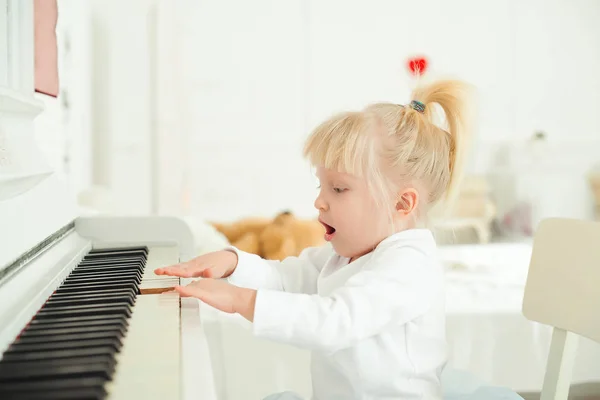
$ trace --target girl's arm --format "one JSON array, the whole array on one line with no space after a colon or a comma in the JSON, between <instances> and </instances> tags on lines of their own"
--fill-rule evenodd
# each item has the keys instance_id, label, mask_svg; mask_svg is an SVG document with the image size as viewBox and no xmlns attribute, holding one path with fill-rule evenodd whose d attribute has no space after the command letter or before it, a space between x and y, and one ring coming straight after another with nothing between
<instances>
[{"instance_id":1,"label":"girl's arm","mask_svg":"<svg viewBox=\"0 0 600 400\"><path fill-rule=\"evenodd\" d=\"M282 261L266 260L256 255L241 251L232 246L228 250L235 252L239 258L234 272L226 279L232 284L240 287L256 289L265 289L275 291L283 291L293 293L301 293L312 294L316 293L316 284L319 273L333 252L329 246L305 248L298 257L288 257Z\"/></svg>"},{"instance_id":2,"label":"girl's arm","mask_svg":"<svg viewBox=\"0 0 600 400\"><path fill-rule=\"evenodd\" d=\"M244 299L236 307L236 311L252 321L254 333L258 336L304 348L332 352L352 346L359 341L379 333L391 325L404 324L424 314L432 305L438 296L443 296L442 285L443 274L436 262L431 262L420 251L410 248L402 248L381 256L380 260L355 275L342 287L336 290L329 296L284 293L270 290L259 290L255 293L241 294L255 305L244 307Z\"/></svg>"},{"instance_id":3,"label":"girl's arm","mask_svg":"<svg viewBox=\"0 0 600 400\"><path fill-rule=\"evenodd\" d=\"M362 340L377 334L390 326L404 324L426 313L443 294L443 273L440 266L420 251L410 247L405 247L387 252L348 280L344 285L327 296L299 293L286 293L280 289L302 289L302 284L294 285L293 276L306 283L312 272L303 264L259 262L244 265L248 267L257 266L256 275L250 268L241 270L247 282L254 280L255 284L264 283L263 288L257 290L233 285L223 280L202 279L183 287L175 287L182 296L193 296L224 312L238 313L253 323L253 329L256 336L297 346L302 348L332 352L349 347ZM283 267L296 268L302 271L286 271ZM266 289L269 284L273 288Z\"/></svg>"}]
</instances>

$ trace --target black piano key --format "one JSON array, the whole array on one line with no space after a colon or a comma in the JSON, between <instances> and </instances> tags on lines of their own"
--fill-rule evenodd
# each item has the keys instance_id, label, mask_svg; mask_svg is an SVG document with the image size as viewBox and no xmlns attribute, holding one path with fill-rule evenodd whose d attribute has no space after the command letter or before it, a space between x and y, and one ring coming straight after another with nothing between
<instances>
[{"instance_id":1,"label":"black piano key","mask_svg":"<svg viewBox=\"0 0 600 400\"><path fill-rule=\"evenodd\" d=\"M79 326L77 325L89 326L112 323L113 324L118 322L124 325L128 324L127 316L116 314L112 314L108 315L96 315L77 317L65 317L53 319L38 319L35 316L26 329L46 328L52 326L60 327Z\"/></svg>"},{"instance_id":2,"label":"black piano key","mask_svg":"<svg viewBox=\"0 0 600 400\"><path fill-rule=\"evenodd\" d=\"M119 257L114 257L92 258L85 258L81 261L79 266L93 265L112 264L143 264L148 260L144 257L134 256L123 256Z\"/></svg>"},{"instance_id":3,"label":"black piano key","mask_svg":"<svg viewBox=\"0 0 600 400\"><path fill-rule=\"evenodd\" d=\"M115 303L117 304L105 305L73 306L71 307L59 307L46 309L42 309L36 314L35 318L38 319L63 318L70 317L76 317L101 315L116 314L124 315L130 318L131 314L131 307L125 303Z\"/></svg>"},{"instance_id":4,"label":"black piano key","mask_svg":"<svg viewBox=\"0 0 600 400\"><path fill-rule=\"evenodd\" d=\"M69 277L76 276L92 275L101 274L107 274L105 275L124 273L133 273L137 274L141 277L143 276L144 272L137 268L125 268L117 266L112 266L110 267L99 267L91 269L81 269L73 270L69 275Z\"/></svg>"},{"instance_id":5,"label":"black piano key","mask_svg":"<svg viewBox=\"0 0 600 400\"><path fill-rule=\"evenodd\" d=\"M114 273L106 272L88 274L74 275L68 277L63 281L62 285L66 287L79 284L92 284L96 283L101 285L111 281L111 277L115 283L121 283L134 282L138 284L141 283L142 278L142 274L136 271L119 271ZM102 293L106 293L106 291L112 289L103 287L103 288L97 290L102 290Z\"/></svg>"},{"instance_id":6,"label":"black piano key","mask_svg":"<svg viewBox=\"0 0 600 400\"><path fill-rule=\"evenodd\" d=\"M111 283L111 281L109 280L99 278L97 282L95 282L92 280L77 282L78 280L89 279L84 276L78 277L77 275L72 277L67 277L61 286L59 290L66 288L64 287L69 287L80 284L84 284L88 285L96 283L98 285L102 285L106 286L107 283ZM128 283L128 279L133 279L132 282L136 280L130 277L126 277L122 278L114 277L113 283L115 284ZM135 272L131 272L128 274L135 274ZM103 289L107 289L105 286ZM96 289L100 291L100 288Z\"/></svg>"},{"instance_id":7,"label":"black piano key","mask_svg":"<svg viewBox=\"0 0 600 400\"><path fill-rule=\"evenodd\" d=\"M40 382L35 382L35 385L27 386L24 382L16 383L17 389L10 391L2 391L0 387L1 398L17 400L72 400L97 400L104 399L107 394L106 389L102 386L74 388L55 390L40 389Z\"/></svg>"},{"instance_id":8,"label":"black piano key","mask_svg":"<svg viewBox=\"0 0 600 400\"><path fill-rule=\"evenodd\" d=\"M106 398L106 389L99 387L94 388L70 389L58 392L54 391L48 391L44 390L40 391L28 391L23 393L22 395L27 397L19 397L19 399L38 400L100 400Z\"/></svg>"},{"instance_id":9,"label":"black piano key","mask_svg":"<svg viewBox=\"0 0 600 400\"><path fill-rule=\"evenodd\" d=\"M133 245L135 246L131 246L107 247L102 248L98 247L94 248L89 251L88 254L108 253L123 252L132 252L134 251L141 252L147 255L148 251L148 246L139 246Z\"/></svg>"},{"instance_id":10,"label":"black piano key","mask_svg":"<svg viewBox=\"0 0 600 400\"><path fill-rule=\"evenodd\" d=\"M41 380L51 380L65 378L98 377L109 380L111 375L114 370L114 363L102 362L86 363L71 365L55 365L50 369L46 367L33 364L30 364L25 366L17 364L10 364L11 368L6 366L0 365L0 382L11 382Z\"/></svg>"},{"instance_id":11,"label":"black piano key","mask_svg":"<svg viewBox=\"0 0 600 400\"><path fill-rule=\"evenodd\" d=\"M86 298L114 297L120 297L135 300L136 296L134 290L105 290L93 292L87 291L79 293L75 292L68 293L54 294L50 296L48 300L76 300Z\"/></svg>"},{"instance_id":12,"label":"black piano key","mask_svg":"<svg viewBox=\"0 0 600 400\"><path fill-rule=\"evenodd\" d=\"M135 294L139 293L139 289L138 285L134 282L104 282L97 284L73 284L61 286L55 293L62 293L90 291L100 290L107 289L131 289L137 293Z\"/></svg>"},{"instance_id":13,"label":"black piano key","mask_svg":"<svg viewBox=\"0 0 600 400\"><path fill-rule=\"evenodd\" d=\"M139 292L139 284L142 283L137 281L137 277L127 277L119 278L118 275L112 283L110 280L88 281L75 281L71 280L63 282L59 289L54 292L51 297L57 297L62 296L67 297L75 295L112 294L124 294L129 291L135 297Z\"/></svg>"},{"instance_id":14,"label":"black piano key","mask_svg":"<svg viewBox=\"0 0 600 400\"><path fill-rule=\"evenodd\" d=\"M82 261L97 260L106 260L127 259L136 259L145 260L148 258L145 254L137 252L123 252L121 253L98 253L88 254L84 257Z\"/></svg>"},{"instance_id":15,"label":"black piano key","mask_svg":"<svg viewBox=\"0 0 600 400\"><path fill-rule=\"evenodd\" d=\"M134 289L104 289L94 291L90 290L82 291L81 293L75 292L77 291L62 293L54 293L49 297L52 299L64 299L82 297L98 295L121 295L135 298L136 293Z\"/></svg>"},{"instance_id":16,"label":"black piano key","mask_svg":"<svg viewBox=\"0 0 600 400\"><path fill-rule=\"evenodd\" d=\"M22 362L38 360L42 361L47 360L66 359L71 358L104 355L114 356L115 350L110 347L104 346L106 347L96 347L73 349L60 349L47 351L33 352L5 352L1 361L4 362L15 362L17 361Z\"/></svg>"},{"instance_id":17,"label":"black piano key","mask_svg":"<svg viewBox=\"0 0 600 400\"><path fill-rule=\"evenodd\" d=\"M124 256L112 257L84 257L79 263L84 265L86 264L101 263L116 263L123 262L130 263L139 262L144 263L147 261L147 257L136 255L122 255Z\"/></svg>"},{"instance_id":18,"label":"black piano key","mask_svg":"<svg viewBox=\"0 0 600 400\"><path fill-rule=\"evenodd\" d=\"M24 337L36 337L66 334L70 334L92 332L114 332L115 335L125 336L128 329L128 323L124 322L115 322L117 323L103 324L85 324L81 323L77 324L72 323L68 324L42 324L31 326L20 334L15 341L19 338Z\"/></svg>"},{"instance_id":19,"label":"black piano key","mask_svg":"<svg viewBox=\"0 0 600 400\"><path fill-rule=\"evenodd\" d=\"M144 263L147 261L147 257L136 255L123 255L116 257L87 257L82 259L80 263L85 265L89 264L100 263L98 264L107 263Z\"/></svg>"},{"instance_id":20,"label":"black piano key","mask_svg":"<svg viewBox=\"0 0 600 400\"><path fill-rule=\"evenodd\" d=\"M62 350L76 350L90 348L106 348L115 352L118 352L122 346L122 342L117 338L104 338L106 339L82 340L67 342L54 343L50 342L42 343L18 343L18 342L11 344L4 354L25 354L35 352L48 352Z\"/></svg>"},{"instance_id":21,"label":"black piano key","mask_svg":"<svg viewBox=\"0 0 600 400\"><path fill-rule=\"evenodd\" d=\"M86 254L86 257L109 257L113 255L126 254L139 254L147 258L148 253L148 249L144 247L139 247L137 248L126 248L116 249L118 248L112 249L107 248L105 249L94 249L90 251Z\"/></svg>"},{"instance_id":22,"label":"black piano key","mask_svg":"<svg viewBox=\"0 0 600 400\"><path fill-rule=\"evenodd\" d=\"M22 399L33 400L66 399L89 400L104 399L107 394L104 385L105 380L98 378L80 378L67 381L72 383L73 388L63 384L68 380L48 381L35 382L35 385L28 385L24 382L11 383L4 385L0 384L0 394L2 399ZM97 383L80 384L76 383L84 381L82 379L94 379Z\"/></svg>"},{"instance_id":23,"label":"black piano key","mask_svg":"<svg viewBox=\"0 0 600 400\"><path fill-rule=\"evenodd\" d=\"M142 272L144 271L145 263L144 261L134 261L128 262L121 261L117 262L92 262L79 264L73 271L82 271L100 269L98 268L116 267L124 269L133 269Z\"/></svg>"},{"instance_id":24,"label":"black piano key","mask_svg":"<svg viewBox=\"0 0 600 400\"><path fill-rule=\"evenodd\" d=\"M85 325L66 327L62 326L54 328L28 329L23 332L18 338L37 337L42 337L56 335L61 335L82 334L90 332L112 332L116 335L124 336L126 331L125 327L122 325L111 324L111 325L104 324L95 326Z\"/></svg>"},{"instance_id":25,"label":"black piano key","mask_svg":"<svg viewBox=\"0 0 600 400\"><path fill-rule=\"evenodd\" d=\"M105 324L100 324L95 321L90 324L81 323L57 324L40 324L33 326L31 326L20 334L17 339L23 337L37 337L54 335L69 334L92 332L113 332L117 335L125 336L128 329L128 323L121 321L113 322Z\"/></svg>"},{"instance_id":26,"label":"black piano key","mask_svg":"<svg viewBox=\"0 0 600 400\"><path fill-rule=\"evenodd\" d=\"M146 260L134 260L130 261L114 260L95 260L91 261L83 261L73 270L85 270L97 268L119 267L121 268L138 269L143 270L146 263Z\"/></svg>"},{"instance_id":27,"label":"black piano key","mask_svg":"<svg viewBox=\"0 0 600 400\"><path fill-rule=\"evenodd\" d=\"M68 285L89 284L98 284L120 282L130 282L138 284L141 283L141 278L131 273L130 274L109 276L100 276L88 277L84 276L80 277L69 277L64 280L63 285L68 286Z\"/></svg>"},{"instance_id":28,"label":"black piano key","mask_svg":"<svg viewBox=\"0 0 600 400\"><path fill-rule=\"evenodd\" d=\"M117 262L105 263L99 262L80 264L70 272L72 273L88 271L93 271L104 270L111 271L116 269L133 270L137 270L141 272L144 270L145 261L127 262Z\"/></svg>"},{"instance_id":29,"label":"black piano key","mask_svg":"<svg viewBox=\"0 0 600 400\"><path fill-rule=\"evenodd\" d=\"M129 250L111 251L107 251L103 250L101 251L91 251L84 256L87 258L95 258L99 257L102 258L106 258L126 256L138 256L143 258L147 258L147 252L140 250Z\"/></svg>"},{"instance_id":30,"label":"black piano key","mask_svg":"<svg viewBox=\"0 0 600 400\"><path fill-rule=\"evenodd\" d=\"M76 268L81 268L93 266L113 265L134 266L142 267L146 264L147 260L143 257L139 257L123 257L101 258L93 258L85 259L87 258L82 259Z\"/></svg>"},{"instance_id":31,"label":"black piano key","mask_svg":"<svg viewBox=\"0 0 600 400\"><path fill-rule=\"evenodd\" d=\"M136 273L143 277L144 273L143 268L136 266L109 265L108 265L104 266L94 266L73 270L69 275L69 277L86 275L102 273L117 273L121 272Z\"/></svg>"},{"instance_id":32,"label":"black piano key","mask_svg":"<svg viewBox=\"0 0 600 400\"><path fill-rule=\"evenodd\" d=\"M77 379L68 378L52 381L43 381L37 382L38 389L51 391L58 390L90 387L101 386L105 384L106 380L95 377L89 377ZM10 391L15 392L28 390L21 383L16 383L2 382L0 385L0 393L4 393L4 391Z\"/></svg>"},{"instance_id":33,"label":"black piano key","mask_svg":"<svg viewBox=\"0 0 600 400\"><path fill-rule=\"evenodd\" d=\"M76 313L79 311L94 310L98 310L97 314L95 313L89 314L85 313L81 315L100 315L103 313L108 313L112 310L115 310L115 314L120 314L124 311L126 315L130 315L131 308L128 303L127 299L123 298L120 302L105 304L68 305L60 306L49 308L44 307L37 312L36 317L43 315L47 318L52 315L64 315L64 312L71 312Z\"/></svg>"},{"instance_id":34,"label":"black piano key","mask_svg":"<svg viewBox=\"0 0 600 400\"><path fill-rule=\"evenodd\" d=\"M118 332L112 331L98 331L94 332L83 332L67 334L41 335L22 335L13 343L16 344L51 343L57 343L57 347L63 347L59 342L71 341L75 342L88 340L107 339L111 339L116 338L120 339L123 337Z\"/></svg>"},{"instance_id":35,"label":"black piano key","mask_svg":"<svg viewBox=\"0 0 600 400\"><path fill-rule=\"evenodd\" d=\"M47 301L44 307L45 309L69 305L75 305L101 304L122 303L126 303L130 306L134 306L134 302L131 297L117 296L96 296L87 298L80 296L79 298L63 299L51 299Z\"/></svg>"},{"instance_id":36,"label":"black piano key","mask_svg":"<svg viewBox=\"0 0 600 400\"><path fill-rule=\"evenodd\" d=\"M108 289L112 289L131 288L137 291L138 287L138 283L132 280L118 280L112 281L108 281L86 282L64 282L61 287L57 292L60 293L79 291L97 290Z\"/></svg>"},{"instance_id":37,"label":"black piano key","mask_svg":"<svg viewBox=\"0 0 600 400\"><path fill-rule=\"evenodd\" d=\"M117 265L138 266L140 267L144 265L146 260L135 257L136 258L125 258L103 259L95 259L85 260L81 261L79 265L75 268L81 268L93 266L113 265Z\"/></svg>"},{"instance_id":38,"label":"black piano key","mask_svg":"<svg viewBox=\"0 0 600 400\"><path fill-rule=\"evenodd\" d=\"M116 361L112 354L104 354L102 355L97 355L82 357L62 358L41 360L23 361L20 360L4 361L0 364L0 370L7 368L31 368L31 367L52 369L52 368L64 366L86 364L93 364L104 363L111 367L115 367Z\"/></svg>"},{"instance_id":39,"label":"black piano key","mask_svg":"<svg viewBox=\"0 0 600 400\"><path fill-rule=\"evenodd\" d=\"M144 274L144 272L141 268L135 267L109 266L102 266L100 267L94 267L83 269L73 270L73 272L68 275L67 278L82 277L91 275L106 274L138 274L141 278Z\"/></svg>"}]
</instances>

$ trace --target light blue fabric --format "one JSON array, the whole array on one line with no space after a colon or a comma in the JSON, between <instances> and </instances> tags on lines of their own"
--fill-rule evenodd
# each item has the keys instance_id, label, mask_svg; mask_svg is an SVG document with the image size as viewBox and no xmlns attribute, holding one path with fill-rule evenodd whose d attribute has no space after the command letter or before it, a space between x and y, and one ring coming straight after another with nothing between
<instances>
[{"instance_id":1,"label":"light blue fabric","mask_svg":"<svg viewBox=\"0 0 600 400\"><path fill-rule=\"evenodd\" d=\"M442 375L443 399L446 400L523 400L523 398L513 391L507 388L488 385L472 374L468 372L446 368ZM303 400L299 395L288 391L267 396L264 400Z\"/></svg>"},{"instance_id":2,"label":"light blue fabric","mask_svg":"<svg viewBox=\"0 0 600 400\"><path fill-rule=\"evenodd\" d=\"M444 400L524 400L521 396L508 388L496 386L490 386L474 375L468 372L457 370L447 367L442 374L442 378L443 396Z\"/></svg>"}]
</instances>

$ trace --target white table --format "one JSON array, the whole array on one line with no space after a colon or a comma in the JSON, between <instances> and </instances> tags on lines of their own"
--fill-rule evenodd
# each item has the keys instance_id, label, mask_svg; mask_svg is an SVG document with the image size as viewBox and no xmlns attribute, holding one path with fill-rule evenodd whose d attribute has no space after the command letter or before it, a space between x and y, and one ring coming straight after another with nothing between
<instances>
[{"instance_id":1,"label":"white table","mask_svg":"<svg viewBox=\"0 0 600 400\"><path fill-rule=\"evenodd\" d=\"M450 352L450 365L456 368L470 371L491 384L506 386L518 391L537 391L541 389L551 337L551 328L529 321L522 315L521 308L532 245L525 243L513 244L500 244L449 246L440 248L441 257L449 265L461 265L455 269L450 269L447 274L447 334ZM600 345L585 338L580 338L578 354L573 375L573 382L600 382Z\"/></svg>"}]
</instances>

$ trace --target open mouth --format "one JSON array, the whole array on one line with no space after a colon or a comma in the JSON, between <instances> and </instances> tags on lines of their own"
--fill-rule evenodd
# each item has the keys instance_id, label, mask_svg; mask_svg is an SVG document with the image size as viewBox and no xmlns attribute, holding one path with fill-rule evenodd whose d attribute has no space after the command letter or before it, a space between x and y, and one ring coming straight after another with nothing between
<instances>
[{"instance_id":1,"label":"open mouth","mask_svg":"<svg viewBox=\"0 0 600 400\"><path fill-rule=\"evenodd\" d=\"M326 233L330 235L334 233L335 233L336 229L331 226L326 224L324 224L324 226L326 229Z\"/></svg>"},{"instance_id":2,"label":"open mouth","mask_svg":"<svg viewBox=\"0 0 600 400\"><path fill-rule=\"evenodd\" d=\"M329 241L332 238L336 231L336 229L330 225L327 224L322 221L320 221L321 223L324 227L326 231L325 234L325 240Z\"/></svg>"}]
</instances>

